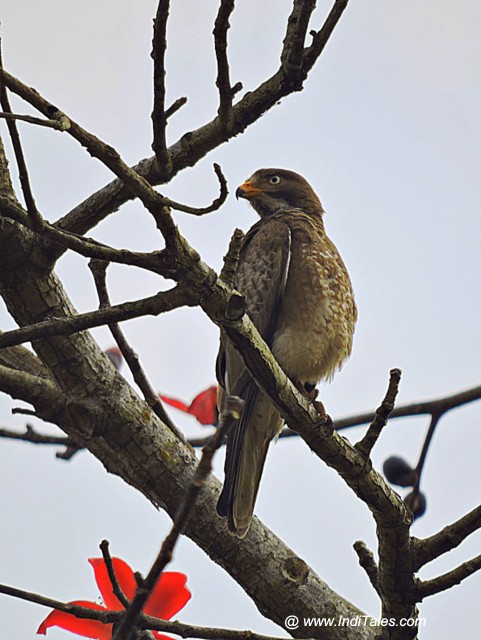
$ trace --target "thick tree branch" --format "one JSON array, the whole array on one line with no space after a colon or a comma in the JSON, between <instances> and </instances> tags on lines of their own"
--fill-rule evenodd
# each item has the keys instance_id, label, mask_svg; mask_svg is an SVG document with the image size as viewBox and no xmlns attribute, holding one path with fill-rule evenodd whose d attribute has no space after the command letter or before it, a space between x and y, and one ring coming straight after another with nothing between
<instances>
[{"instance_id":1,"label":"thick tree branch","mask_svg":"<svg viewBox=\"0 0 481 640\"><path fill-rule=\"evenodd\" d=\"M40 216L36 225L32 224L29 217L19 204L8 197L0 195L0 207L4 216L19 223L38 234L45 239L58 243L85 257L139 267L163 275L167 275L169 271L165 268L164 259L165 255L160 251L150 253L134 252L128 250L116 249L90 238L83 237L73 233L64 231L49 223Z\"/></svg>"},{"instance_id":2,"label":"thick tree branch","mask_svg":"<svg viewBox=\"0 0 481 640\"><path fill-rule=\"evenodd\" d=\"M174 549L191 514L197 499L208 478L212 471L212 463L214 455L223 443L233 423L240 419L244 401L239 398L232 396L227 399L225 410L221 414L218 428L203 449L201 457L194 474L192 480L175 516L171 530L163 542L157 557L147 575L137 589L134 597L127 609L125 615L113 636L113 640L129 640L137 624L142 611L166 566L172 560Z\"/></svg>"}]
</instances>

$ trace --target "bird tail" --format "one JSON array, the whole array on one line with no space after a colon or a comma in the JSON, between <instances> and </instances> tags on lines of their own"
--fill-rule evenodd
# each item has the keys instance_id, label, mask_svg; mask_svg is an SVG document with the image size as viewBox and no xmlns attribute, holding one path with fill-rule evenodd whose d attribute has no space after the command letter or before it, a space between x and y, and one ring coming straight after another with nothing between
<instances>
[{"instance_id":1,"label":"bird tail","mask_svg":"<svg viewBox=\"0 0 481 640\"><path fill-rule=\"evenodd\" d=\"M242 539L247 533L251 522L262 473L270 442L279 429L281 418L267 396L259 392L256 385L252 382L243 394L245 399L244 412L239 422L231 431L228 437L225 467L225 477L224 486L217 507L217 511L220 516L227 517L229 530L235 535Z\"/></svg>"}]
</instances>

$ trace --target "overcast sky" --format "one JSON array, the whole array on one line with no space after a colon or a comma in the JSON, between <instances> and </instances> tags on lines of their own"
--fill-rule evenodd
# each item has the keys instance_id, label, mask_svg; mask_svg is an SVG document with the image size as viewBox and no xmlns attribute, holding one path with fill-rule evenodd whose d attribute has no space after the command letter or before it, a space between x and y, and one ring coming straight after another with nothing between
<instances>
[{"instance_id":1,"label":"overcast sky","mask_svg":"<svg viewBox=\"0 0 481 640\"><path fill-rule=\"evenodd\" d=\"M199 219L175 213L180 229L209 265L219 270L233 228L247 229L256 219L246 203L234 199L234 189L258 167L275 166L297 170L309 180L324 203L326 230L338 247L351 274L360 313L352 357L331 385L322 388L320 396L333 418L376 408L384 394L391 367L403 369L399 403L432 398L464 389L480 383L481 85L481 4L468 0L352 0L303 92L287 98L242 135L215 151L163 190L168 196L199 207L211 202L218 190L211 163L219 161L229 181L231 195L221 211ZM64 600L98 598L87 558L99 555L98 543L108 537L113 551L141 572L147 570L169 525L169 519L116 477L107 475L98 461L84 451L68 463L54 459L54 449L0 440L1 582ZM5 66L94 134L116 147L130 164L151 155L151 30L155 1L59 0L3 0L0 15ZM366 506L358 502L337 475L311 454L303 442L290 439L271 447L255 512L333 588L369 614L379 618L379 603L351 548L357 538L375 548L375 526ZM155 388L188 401L213 382L218 333L201 311L189 310L123 324ZM422 485L429 509L411 530L418 538L431 535L480 503L480 403L450 413L441 421L429 454ZM212 119L217 107L212 31L217 2L173 1L168 40L168 102L187 95L190 102L170 121L169 142ZM48 219L55 220L113 177L66 134L20 125L38 207ZM172 568L187 572L193 597L178 618L193 624L244 628L280 635L283 630L263 618L238 585L186 538L177 548ZM239 0L229 35L232 79L249 91L276 69L291 0ZM469 638L481 627L480 574L421 605L425 639ZM138 203L130 203L95 229L94 236L115 246L145 251L159 248L159 236L150 217ZM373 454L378 469L387 455L398 454L415 464L428 424L425 418L391 421ZM1 638L30 640L47 610L0 595ZM79 312L98 306L85 259L71 254L61 259L57 270ZM112 266L108 279L112 298L116 303L150 294L166 285L153 275ZM479 553L481 536L478 531L457 550L422 570L421 577L432 577ZM19 403L0 396L0 426L24 428L26 419L10 412ZM189 436L202 431L190 417L171 413ZM311 27L320 27L331 3L321 1ZM113 344L107 329L93 332L103 349ZM15 325L1 305L0 326L4 331ZM61 640L70 634L53 628L48 638ZM345 434L354 441L361 437L363 428ZM217 476L222 474L223 453L215 462ZM27 107L12 99L17 111L30 112Z\"/></svg>"}]
</instances>

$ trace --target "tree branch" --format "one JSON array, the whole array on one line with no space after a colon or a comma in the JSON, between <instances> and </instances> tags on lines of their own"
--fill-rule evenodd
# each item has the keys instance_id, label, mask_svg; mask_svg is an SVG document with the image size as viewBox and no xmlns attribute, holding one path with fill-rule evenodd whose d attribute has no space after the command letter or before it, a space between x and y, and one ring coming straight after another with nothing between
<instances>
[{"instance_id":1,"label":"tree branch","mask_svg":"<svg viewBox=\"0 0 481 640\"><path fill-rule=\"evenodd\" d=\"M379 586L379 571L372 552L371 552L363 541L356 541L353 546L354 549L358 556L360 566L364 569L373 587L379 596L382 596Z\"/></svg>"},{"instance_id":2,"label":"tree branch","mask_svg":"<svg viewBox=\"0 0 481 640\"><path fill-rule=\"evenodd\" d=\"M173 178L180 170L193 166L202 158L213 149L242 132L284 97L302 89L302 81L296 68L286 69L281 67L275 74L246 95L232 107L232 123L228 137L220 123L219 116L196 130L185 134L173 145L169 149L172 166L168 179ZM58 222L59 228L82 234L90 229L132 197L132 191L120 180L115 180L86 199ZM336 2L323 28L317 32L312 45L305 52L302 63L303 73L305 78L321 54L347 4L346 0L342 2ZM164 183L167 179L160 171L154 158L143 159L132 169L152 184ZM53 261L63 253L62 247L52 247L51 254ZM11 90L15 91L12 76L4 74L5 81Z\"/></svg>"},{"instance_id":3,"label":"tree branch","mask_svg":"<svg viewBox=\"0 0 481 640\"><path fill-rule=\"evenodd\" d=\"M198 216L201 216L217 210L225 203L228 193L227 182L220 166L216 163L213 164L214 170L219 182L220 188L219 196L213 200L212 204L206 207L199 208L185 205L164 197L163 199L166 206L173 209L183 212Z\"/></svg>"},{"instance_id":4,"label":"tree branch","mask_svg":"<svg viewBox=\"0 0 481 640\"><path fill-rule=\"evenodd\" d=\"M227 50L227 32L230 27L229 20L235 6L235 0L221 0L218 11L213 32L216 58L217 64L217 73L216 84L219 94L219 102L218 115L220 123L227 134L232 125L232 103L234 95L242 89L242 83L237 83L234 88L231 86Z\"/></svg>"},{"instance_id":5,"label":"tree branch","mask_svg":"<svg viewBox=\"0 0 481 640\"><path fill-rule=\"evenodd\" d=\"M42 219L37 209L31 188L27 167L15 119L7 119L7 127L10 135L19 173L19 178L27 209L32 226L35 227L41 224ZM0 103L4 112L8 114L12 114L7 91L3 82L0 82ZM3 65L1 43L0 37L0 70L3 70Z\"/></svg>"},{"instance_id":6,"label":"tree branch","mask_svg":"<svg viewBox=\"0 0 481 640\"><path fill-rule=\"evenodd\" d=\"M166 138L166 134L167 118L165 110L165 96L166 92L165 85L165 55L167 47L167 39L166 34L170 0L160 0L158 6L156 16L154 22L153 47L151 56L154 62L154 72L153 76L154 84L154 103L152 115L153 129L153 139L152 148L156 157L160 173L167 177L171 171L171 164L170 153L167 147Z\"/></svg>"},{"instance_id":7,"label":"tree branch","mask_svg":"<svg viewBox=\"0 0 481 640\"><path fill-rule=\"evenodd\" d=\"M381 404L376 410L374 418L364 436L355 446L356 448L364 457L369 458L372 450L378 439L394 407L395 400L398 392L401 375L401 369L392 369L390 372L390 377L388 389L384 398Z\"/></svg>"},{"instance_id":8,"label":"tree branch","mask_svg":"<svg viewBox=\"0 0 481 640\"><path fill-rule=\"evenodd\" d=\"M437 533L425 539L413 539L413 571L418 571L421 567L444 554L457 547L470 535L481 528L481 505L480 505L453 523L445 527Z\"/></svg>"},{"instance_id":9,"label":"tree branch","mask_svg":"<svg viewBox=\"0 0 481 640\"><path fill-rule=\"evenodd\" d=\"M119 584L115 571L109 549L109 543L107 540L103 540L99 546L104 560L108 575L112 588L112 592L117 598L123 607L127 608L130 603Z\"/></svg>"},{"instance_id":10,"label":"tree branch","mask_svg":"<svg viewBox=\"0 0 481 640\"><path fill-rule=\"evenodd\" d=\"M183 435L172 421L162 405L158 395L151 386L140 364L138 356L128 343L118 323L109 323L109 329L117 344L133 376L134 380L140 389L147 403L158 417L162 420L177 437L185 443L186 441ZM111 308L111 304L106 284L106 271L109 263L102 261L90 261L89 266L94 278L101 309L106 309Z\"/></svg>"},{"instance_id":11,"label":"tree branch","mask_svg":"<svg viewBox=\"0 0 481 640\"><path fill-rule=\"evenodd\" d=\"M145 605L167 564L172 560L174 549L192 511L197 498L212 470L212 461L215 454L222 444L233 423L239 420L244 402L239 398L232 396L227 399L225 410L221 414L218 427L204 448L192 480L176 515L171 529L164 541L158 555L146 577L138 587L132 601L129 605L121 622L113 635L113 640L129 640Z\"/></svg>"},{"instance_id":12,"label":"tree branch","mask_svg":"<svg viewBox=\"0 0 481 640\"><path fill-rule=\"evenodd\" d=\"M38 323L6 332L0 335L0 348L8 347L26 342L30 342L51 336L62 335L66 336L84 330L147 315L158 315L182 306L193 306L197 302L194 295L184 287L179 285L167 291L160 292L150 297L134 301L111 306L111 307L70 317L48 319Z\"/></svg>"},{"instance_id":13,"label":"tree branch","mask_svg":"<svg viewBox=\"0 0 481 640\"><path fill-rule=\"evenodd\" d=\"M85 257L138 267L163 275L167 274L162 258L164 253L160 251L148 253L137 252L121 249L115 249L92 238L86 238L70 232L65 231L56 227L40 217L40 222L33 226L29 217L19 205L10 198L0 195L0 204L4 216L17 222L54 242L62 245Z\"/></svg>"},{"instance_id":14,"label":"tree branch","mask_svg":"<svg viewBox=\"0 0 481 640\"><path fill-rule=\"evenodd\" d=\"M434 579L423 581L418 581L416 587L416 598L420 601L427 597L448 589L460 583L465 579L477 571L481 569L481 554L468 561L463 563L451 571L441 575Z\"/></svg>"},{"instance_id":15,"label":"tree branch","mask_svg":"<svg viewBox=\"0 0 481 640\"><path fill-rule=\"evenodd\" d=\"M75 443L67 436L53 436L39 433L31 426L27 424L25 433L21 433L4 428L0 429L0 437L10 439L18 440L34 444L57 445L69 446Z\"/></svg>"},{"instance_id":16,"label":"tree branch","mask_svg":"<svg viewBox=\"0 0 481 640\"><path fill-rule=\"evenodd\" d=\"M235 630L216 628L200 627L186 624L176 621L167 621L149 616L142 615L139 621L139 628L171 633L186 638L194 637L209 640L283 640L283 639L257 634L247 630ZM102 611L59 601L37 594L6 585L0 583L0 593L71 614L80 618L96 620L106 624L119 622L124 613L123 611Z\"/></svg>"}]
</instances>

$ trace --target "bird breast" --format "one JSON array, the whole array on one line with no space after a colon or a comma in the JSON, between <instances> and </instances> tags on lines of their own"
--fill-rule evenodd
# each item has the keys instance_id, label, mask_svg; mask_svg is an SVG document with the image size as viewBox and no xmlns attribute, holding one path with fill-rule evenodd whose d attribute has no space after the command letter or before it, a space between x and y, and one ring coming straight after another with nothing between
<instances>
[{"instance_id":1,"label":"bird breast","mask_svg":"<svg viewBox=\"0 0 481 640\"><path fill-rule=\"evenodd\" d=\"M321 220L318 224L309 217L296 215L289 223L292 235L290 266L277 328L273 337L272 352L289 377L297 382L314 384L323 379L329 379L349 355L351 351L356 312L351 284L346 268L335 246L325 234Z\"/></svg>"}]
</instances>

